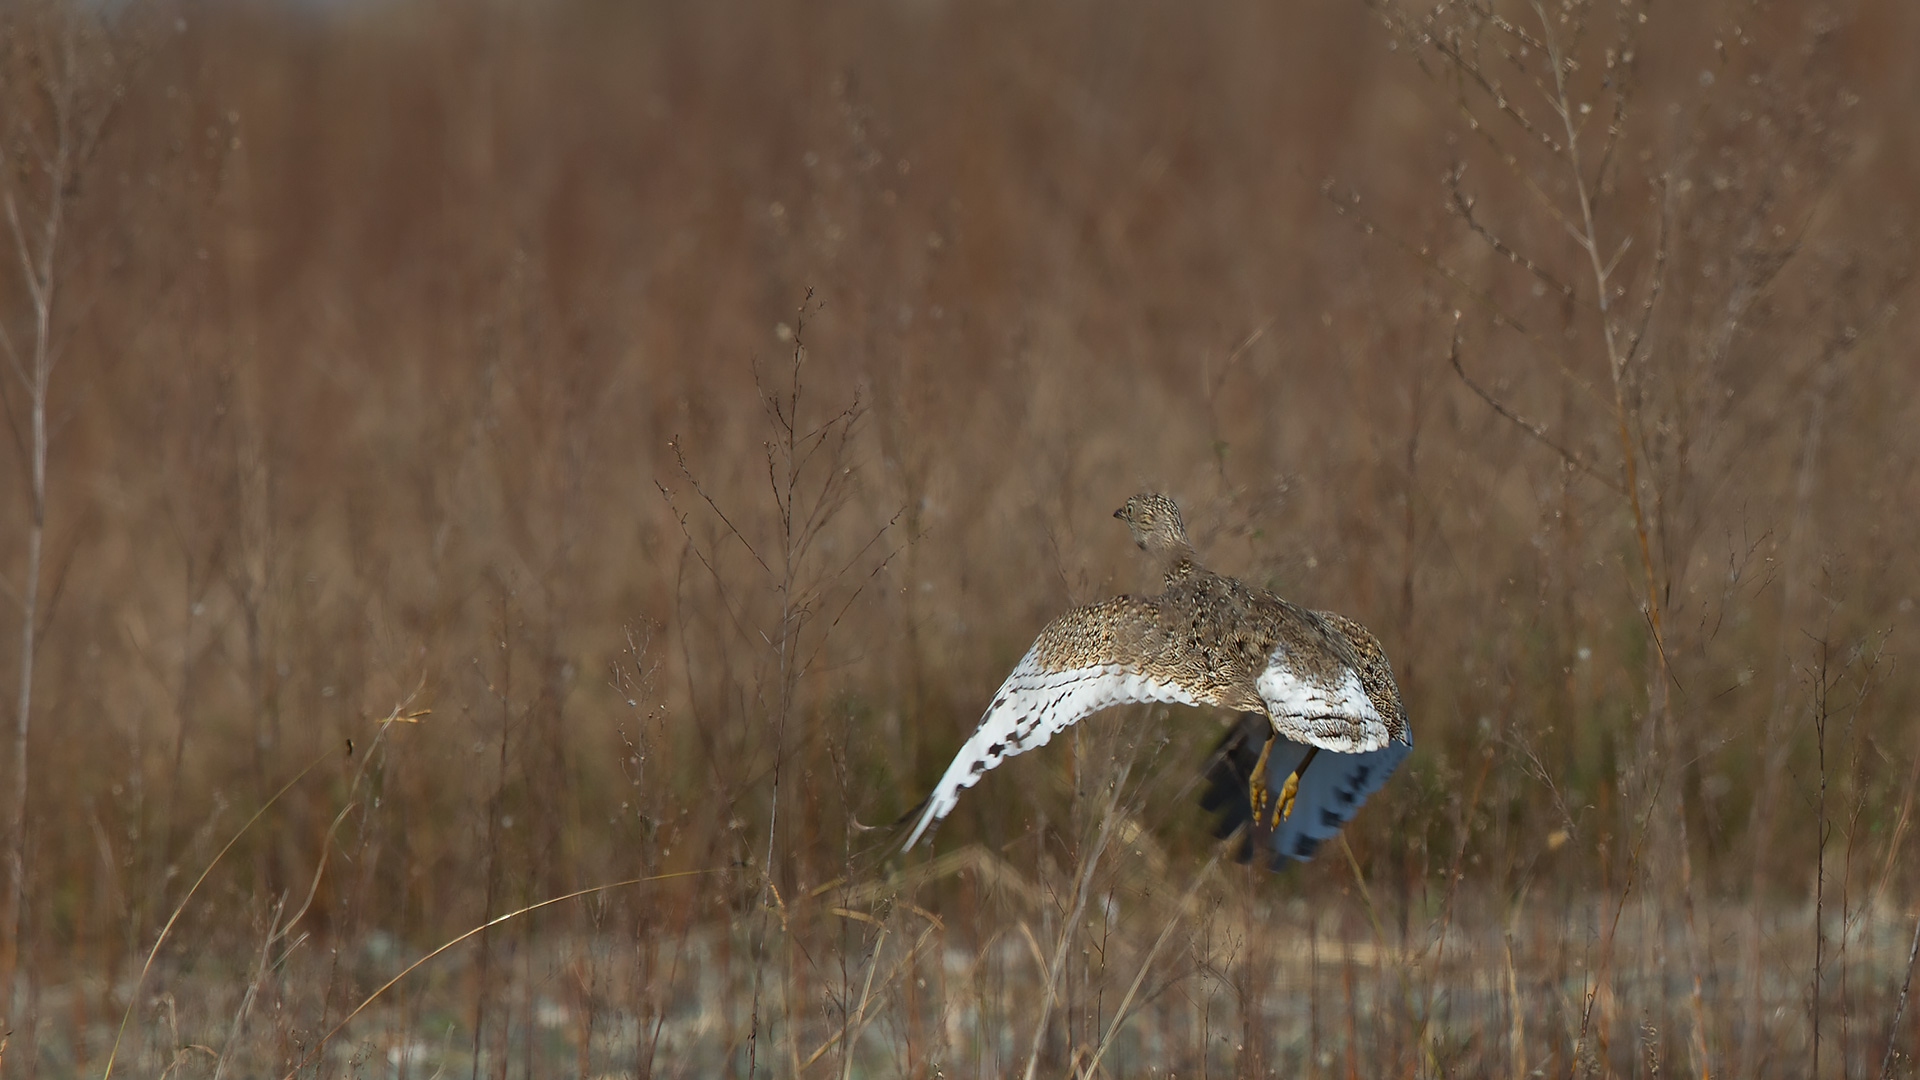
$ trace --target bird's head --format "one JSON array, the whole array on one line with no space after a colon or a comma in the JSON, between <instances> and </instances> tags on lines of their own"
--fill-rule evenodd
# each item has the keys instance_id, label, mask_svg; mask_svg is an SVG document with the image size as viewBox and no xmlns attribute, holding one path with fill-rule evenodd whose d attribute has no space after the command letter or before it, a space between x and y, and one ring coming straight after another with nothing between
<instances>
[{"instance_id":1,"label":"bird's head","mask_svg":"<svg viewBox=\"0 0 1920 1080\"><path fill-rule=\"evenodd\" d=\"M1167 552L1188 548L1190 544L1178 508L1170 497L1158 493L1141 493L1128 498L1123 506L1114 512L1114 517L1126 523L1135 543L1144 550L1152 552Z\"/></svg>"}]
</instances>

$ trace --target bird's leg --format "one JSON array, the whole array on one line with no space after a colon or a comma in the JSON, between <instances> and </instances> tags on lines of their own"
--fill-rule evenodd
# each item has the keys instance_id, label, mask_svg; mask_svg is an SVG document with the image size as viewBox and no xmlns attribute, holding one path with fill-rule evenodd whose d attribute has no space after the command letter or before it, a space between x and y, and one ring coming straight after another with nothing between
<instances>
[{"instance_id":1,"label":"bird's leg","mask_svg":"<svg viewBox=\"0 0 1920 1080\"><path fill-rule=\"evenodd\" d=\"M1249 776L1249 800L1253 811L1252 818L1256 826L1263 821L1263 812L1269 796L1266 781L1266 767L1268 758L1275 740L1274 736L1269 735Z\"/></svg>"},{"instance_id":2,"label":"bird's leg","mask_svg":"<svg viewBox=\"0 0 1920 1080\"><path fill-rule=\"evenodd\" d=\"M1318 751L1318 747L1310 747L1294 771L1289 775L1275 801L1275 811L1271 828L1277 828L1280 821L1284 820L1290 812L1296 796L1300 778L1314 758Z\"/></svg>"}]
</instances>

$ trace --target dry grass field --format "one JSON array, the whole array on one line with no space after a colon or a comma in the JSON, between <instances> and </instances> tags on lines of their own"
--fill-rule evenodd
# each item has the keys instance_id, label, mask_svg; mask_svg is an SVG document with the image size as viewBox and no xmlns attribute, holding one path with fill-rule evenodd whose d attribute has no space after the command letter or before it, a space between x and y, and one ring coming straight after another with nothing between
<instances>
[{"instance_id":1,"label":"dry grass field","mask_svg":"<svg viewBox=\"0 0 1920 1080\"><path fill-rule=\"evenodd\" d=\"M1920 1004L1907 1002L1919 908L1920 666L1920 363L1914 278L1920 194L1920 9L1906 0L1373 0L967 3L15 2L0 9L0 377L8 423L0 498L0 1077L1915 1077ZM1278 876L1224 860L1194 799L1223 715L1162 705L1105 712L970 789L931 847L901 855L896 819L928 790L1036 629L1070 605L1155 584L1111 510L1149 487L1176 496L1212 566L1371 625L1395 661L1417 748L1336 845Z\"/></svg>"}]
</instances>

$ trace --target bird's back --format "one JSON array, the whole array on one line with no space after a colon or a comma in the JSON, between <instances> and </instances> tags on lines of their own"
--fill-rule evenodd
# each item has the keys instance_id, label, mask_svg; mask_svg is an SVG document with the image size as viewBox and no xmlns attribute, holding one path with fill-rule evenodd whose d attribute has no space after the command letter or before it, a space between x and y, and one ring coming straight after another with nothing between
<instances>
[{"instance_id":1,"label":"bird's back","mask_svg":"<svg viewBox=\"0 0 1920 1080\"><path fill-rule=\"evenodd\" d=\"M1351 643L1320 614L1228 576L1197 569L1157 596L1136 601L1151 610L1156 624L1150 649L1141 653L1147 674L1160 675L1189 688L1198 699L1226 708L1263 709L1258 681L1280 652L1299 677L1332 682L1361 663Z\"/></svg>"}]
</instances>

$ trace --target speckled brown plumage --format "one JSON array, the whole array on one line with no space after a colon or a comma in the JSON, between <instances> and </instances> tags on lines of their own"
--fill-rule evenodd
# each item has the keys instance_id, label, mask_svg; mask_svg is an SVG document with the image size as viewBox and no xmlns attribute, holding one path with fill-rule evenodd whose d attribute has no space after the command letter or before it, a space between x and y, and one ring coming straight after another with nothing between
<instances>
[{"instance_id":1,"label":"speckled brown plumage","mask_svg":"<svg viewBox=\"0 0 1920 1080\"><path fill-rule=\"evenodd\" d=\"M1352 762L1342 771L1339 756L1315 753L1310 760L1299 745L1283 746L1275 755L1274 745L1285 743L1264 711L1245 711L1225 732L1208 761L1200 805L1217 816L1213 834L1224 840L1242 832L1234 853L1238 862L1247 863L1257 849L1271 849L1273 862L1308 857L1325 834L1337 830L1371 791L1380 785L1411 746L1410 728L1393 672L1377 639L1362 625L1338 613L1323 611L1316 613L1349 640L1360 662L1361 681L1370 699L1386 720L1390 738L1385 747L1354 759L1358 764L1374 758L1370 776L1358 776ZM1282 789L1292 776L1300 812L1274 823L1261 812L1273 809L1258 788ZM1297 795L1308 775L1322 782L1308 785L1310 799L1316 786L1327 798L1317 819Z\"/></svg>"},{"instance_id":2,"label":"speckled brown plumage","mask_svg":"<svg viewBox=\"0 0 1920 1080\"><path fill-rule=\"evenodd\" d=\"M1140 598L1125 595L1072 611L1043 628L1032 649L1032 658L1046 670L1057 671L1116 663L1148 677L1172 682L1206 704L1242 709L1263 709L1255 680L1277 649L1286 649L1297 677L1333 684L1362 663L1350 643L1321 616L1268 593L1256 591L1234 579L1202 570L1188 576L1160 595Z\"/></svg>"},{"instance_id":3,"label":"speckled brown plumage","mask_svg":"<svg viewBox=\"0 0 1920 1080\"><path fill-rule=\"evenodd\" d=\"M1347 639L1359 663L1360 680L1369 699L1385 720L1390 740L1404 742L1410 740L1407 718L1397 682L1385 653L1378 640L1366 627L1343 615L1328 611L1318 611L1318 615Z\"/></svg>"},{"instance_id":4,"label":"speckled brown plumage","mask_svg":"<svg viewBox=\"0 0 1920 1080\"><path fill-rule=\"evenodd\" d=\"M1352 620L1310 610L1199 565L1175 503L1164 495L1145 494L1132 497L1114 516L1126 522L1137 545L1163 560L1165 592L1149 597L1121 596L1069 612L1046 626L996 694L972 737L960 750L930 797L906 846L952 809L959 792L1006 758L1045 743L1058 731L1097 709L1134 700L1203 704L1263 713L1277 737L1339 753L1363 754L1405 740L1405 718L1389 667L1374 637Z\"/></svg>"}]
</instances>

